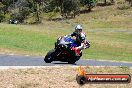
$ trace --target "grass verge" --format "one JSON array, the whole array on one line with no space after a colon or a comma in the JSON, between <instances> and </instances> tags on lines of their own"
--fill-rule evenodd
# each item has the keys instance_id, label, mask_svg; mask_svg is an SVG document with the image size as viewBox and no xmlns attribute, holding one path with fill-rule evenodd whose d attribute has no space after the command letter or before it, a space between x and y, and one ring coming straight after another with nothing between
<instances>
[{"instance_id":1,"label":"grass verge","mask_svg":"<svg viewBox=\"0 0 132 88\"><path fill-rule=\"evenodd\" d=\"M79 87L84 88L107 88L105 87L110 88L131 88L132 82L128 84L86 84L82 86L78 85L76 81L77 67L73 67L67 66L68 67L63 66L61 67L55 67L37 68L17 69L10 68L12 69L6 69L0 70L0 87L3 88L37 88L56 88L54 87L61 88L81 88ZM87 73L107 74L109 73L114 74L132 74L132 69L127 67L86 67L87 69Z\"/></svg>"}]
</instances>

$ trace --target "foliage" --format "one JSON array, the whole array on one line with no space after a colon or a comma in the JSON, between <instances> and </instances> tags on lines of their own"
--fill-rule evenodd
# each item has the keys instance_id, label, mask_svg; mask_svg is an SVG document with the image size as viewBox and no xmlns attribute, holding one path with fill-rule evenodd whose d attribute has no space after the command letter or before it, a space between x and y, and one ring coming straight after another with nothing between
<instances>
[{"instance_id":1,"label":"foliage","mask_svg":"<svg viewBox=\"0 0 132 88\"><path fill-rule=\"evenodd\" d=\"M125 10L130 8L131 7L125 4L122 5L118 6L117 9L121 10Z\"/></svg>"},{"instance_id":2,"label":"foliage","mask_svg":"<svg viewBox=\"0 0 132 88\"><path fill-rule=\"evenodd\" d=\"M0 22L4 21L5 17L1 12L0 15Z\"/></svg>"},{"instance_id":3,"label":"foliage","mask_svg":"<svg viewBox=\"0 0 132 88\"><path fill-rule=\"evenodd\" d=\"M49 13L49 18L51 19L59 13L63 18L71 18L69 17L73 18L78 15L82 12L83 14L83 11L79 11L83 8L85 8L82 10L90 12L92 9L92 8L96 6L97 2L101 1L104 3L102 4L107 3L107 4L103 6L107 6L108 5L108 1L112 3L116 2L114 1L116 0L3 0L1 1L0 2L0 6L1 22L2 20L3 22L4 18L9 20L11 19L15 19L19 20L19 22L23 23L24 21L25 20L29 18L27 17L33 16L34 19L35 17L35 23L40 23L42 19L40 18L42 18L42 14L47 13ZM129 7L130 6L122 5L117 7L119 8L117 9L128 9ZM129 3L132 7L132 0L126 0L125 4L126 3L129 2ZM12 18L6 18L6 16L2 16L7 14L11 16L8 16Z\"/></svg>"},{"instance_id":4,"label":"foliage","mask_svg":"<svg viewBox=\"0 0 132 88\"><path fill-rule=\"evenodd\" d=\"M70 15L73 17L76 17L74 16L78 15L80 9L79 5L79 1L77 0L65 0L63 3L63 7L62 10L63 8L62 15L63 16L67 17L66 18Z\"/></svg>"},{"instance_id":5,"label":"foliage","mask_svg":"<svg viewBox=\"0 0 132 88\"><path fill-rule=\"evenodd\" d=\"M28 7L23 7L22 9L15 13L12 13L11 15L11 19L15 19L19 20L20 23L22 23L26 17L30 14L30 11Z\"/></svg>"},{"instance_id":6,"label":"foliage","mask_svg":"<svg viewBox=\"0 0 132 88\"><path fill-rule=\"evenodd\" d=\"M75 17L78 13L80 8L79 4L80 4L79 0L51 0L47 5L45 8L45 12L52 12L53 11L60 12L60 13L62 17L66 17L67 19L68 16Z\"/></svg>"},{"instance_id":7,"label":"foliage","mask_svg":"<svg viewBox=\"0 0 132 88\"><path fill-rule=\"evenodd\" d=\"M127 1L130 5L132 8L132 0L124 0Z\"/></svg>"},{"instance_id":8,"label":"foliage","mask_svg":"<svg viewBox=\"0 0 132 88\"><path fill-rule=\"evenodd\" d=\"M43 9L45 13L46 11L46 13L54 11L54 10L56 7L57 6L55 0L49 0L51 1L47 2L45 7Z\"/></svg>"},{"instance_id":9,"label":"foliage","mask_svg":"<svg viewBox=\"0 0 132 88\"><path fill-rule=\"evenodd\" d=\"M87 8L88 8L89 11L91 11L91 10L95 5L96 7L96 4L97 0L80 0L80 3Z\"/></svg>"},{"instance_id":10,"label":"foliage","mask_svg":"<svg viewBox=\"0 0 132 88\"><path fill-rule=\"evenodd\" d=\"M8 7L10 7L14 2L15 1L17 0L2 0L2 2L0 2L4 5L3 9L4 13L7 13L8 11Z\"/></svg>"},{"instance_id":11,"label":"foliage","mask_svg":"<svg viewBox=\"0 0 132 88\"><path fill-rule=\"evenodd\" d=\"M117 9L121 10L125 10L130 8L132 6L128 5L130 4L124 1L119 1L118 4Z\"/></svg>"}]
</instances>

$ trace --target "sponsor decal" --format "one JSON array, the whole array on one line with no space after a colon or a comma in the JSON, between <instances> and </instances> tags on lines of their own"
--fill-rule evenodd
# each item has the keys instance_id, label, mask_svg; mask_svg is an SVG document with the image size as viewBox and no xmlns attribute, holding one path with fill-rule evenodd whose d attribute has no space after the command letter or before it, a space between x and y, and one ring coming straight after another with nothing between
<instances>
[{"instance_id":1,"label":"sponsor decal","mask_svg":"<svg viewBox=\"0 0 132 88\"><path fill-rule=\"evenodd\" d=\"M78 84L82 85L86 83L113 83L111 84L116 83L122 83L120 84L125 83L130 83L131 81L131 76L128 74L87 74L85 69L80 66L78 70L78 74L76 76L76 80Z\"/></svg>"}]
</instances>

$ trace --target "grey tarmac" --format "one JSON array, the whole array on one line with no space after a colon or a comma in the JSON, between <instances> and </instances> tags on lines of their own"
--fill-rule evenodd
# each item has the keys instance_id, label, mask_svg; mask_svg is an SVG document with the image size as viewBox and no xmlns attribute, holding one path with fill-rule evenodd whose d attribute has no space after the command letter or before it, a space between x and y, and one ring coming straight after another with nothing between
<instances>
[{"instance_id":1,"label":"grey tarmac","mask_svg":"<svg viewBox=\"0 0 132 88\"><path fill-rule=\"evenodd\" d=\"M112 61L108 61L98 60L90 59L84 60L86 59L81 59L74 64L69 64L65 62L55 61L54 61L51 63L45 63L44 60L44 56L30 56L16 55L12 55L0 54L0 66L66 66L66 65L70 66L68 65L73 66L81 66L79 65L84 66L123 66L132 67L132 62L124 62Z\"/></svg>"}]
</instances>

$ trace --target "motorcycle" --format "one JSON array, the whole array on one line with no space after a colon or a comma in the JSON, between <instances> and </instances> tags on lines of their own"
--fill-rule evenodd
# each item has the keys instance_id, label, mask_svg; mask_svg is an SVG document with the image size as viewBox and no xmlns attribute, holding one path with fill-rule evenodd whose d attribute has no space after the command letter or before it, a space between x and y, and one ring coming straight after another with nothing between
<instances>
[{"instance_id":1,"label":"motorcycle","mask_svg":"<svg viewBox=\"0 0 132 88\"><path fill-rule=\"evenodd\" d=\"M76 41L70 36L66 35L67 36L59 37L55 43L55 48L49 51L45 57L44 60L46 63L51 63L53 61L57 61L68 62L70 64L74 64L75 62L79 60L82 55L82 50L80 51L79 56L77 55L76 54L75 50L71 49L74 47L77 47L78 45ZM90 43L87 41L85 45L87 46L84 48L89 48L90 47Z\"/></svg>"}]
</instances>

